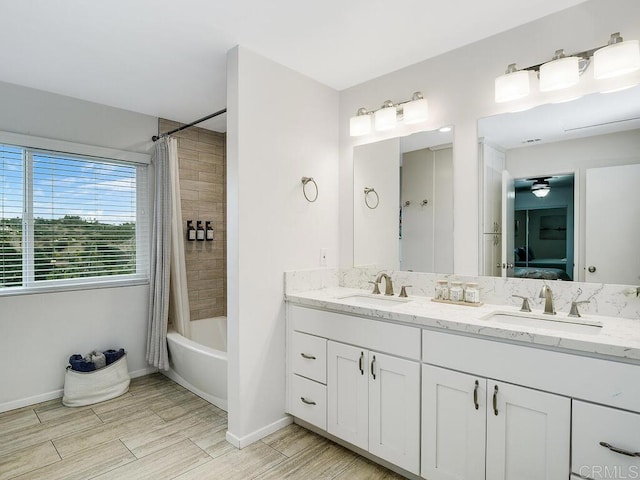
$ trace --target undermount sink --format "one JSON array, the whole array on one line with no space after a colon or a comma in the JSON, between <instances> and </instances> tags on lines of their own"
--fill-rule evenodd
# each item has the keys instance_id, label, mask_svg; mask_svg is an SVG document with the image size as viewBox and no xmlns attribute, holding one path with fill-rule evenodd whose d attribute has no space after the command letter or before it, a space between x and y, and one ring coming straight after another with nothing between
<instances>
[{"instance_id":1,"label":"undermount sink","mask_svg":"<svg viewBox=\"0 0 640 480\"><path fill-rule=\"evenodd\" d=\"M338 299L359 305L368 306L374 306L391 307L400 305L411 301L411 299L379 295L354 294L341 297Z\"/></svg>"},{"instance_id":2,"label":"undermount sink","mask_svg":"<svg viewBox=\"0 0 640 480\"><path fill-rule=\"evenodd\" d=\"M570 317L561 317L557 315L548 315L523 312L493 312L482 319L505 324L518 326L543 328L547 329L573 333L594 334L600 333L602 326L601 322L596 321L580 317L576 318Z\"/></svg>"}]
</instances>

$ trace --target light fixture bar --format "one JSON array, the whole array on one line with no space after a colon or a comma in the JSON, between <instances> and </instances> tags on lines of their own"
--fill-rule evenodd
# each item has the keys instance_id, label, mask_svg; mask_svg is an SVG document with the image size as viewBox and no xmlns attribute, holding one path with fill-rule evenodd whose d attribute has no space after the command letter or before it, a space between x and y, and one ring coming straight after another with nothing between
<instances>
[{"instance_id":1,"label":"light fixture bar","mask_svg":"<svg viewBox=\"0 0 640 480\"><path fill-rule=\"evenodd\" d=\"M517 70L515 64L511 64L504 75L495 78L495 103L507 102L526 97L529 93L528 79L524 72L535 72L540 76L540 92L548 92L568 88L578 84L580 75L584 73L590 64L594 62L594 79L598 80L624 76L630 73L640 70L640 44L638 40L623 41L620 33L616 32L610 36L608 44L569 55L565 55L563 50L557 50L552 60ZM623 85L626 87L634 85Z\"/></svg>"},{"instance_id":2,"label":"light fixture bar","mask_svg":"<svg viewBox=\"0 0 640 480\"><path fill-rule=\"evenodd\" d=\"M419 90L413 94L411 99L397 103L394 103L390 100L385 101L383 105L377 109L369 110L363 107L359 108L355 116L350 118L350 136L359 136L371 133L371 124L373 123L376 130L380 131L392 129L401 121L406 124L411 124L423 122L428 119L428 104L427 100Z\"/></svg>"}]
</instances>

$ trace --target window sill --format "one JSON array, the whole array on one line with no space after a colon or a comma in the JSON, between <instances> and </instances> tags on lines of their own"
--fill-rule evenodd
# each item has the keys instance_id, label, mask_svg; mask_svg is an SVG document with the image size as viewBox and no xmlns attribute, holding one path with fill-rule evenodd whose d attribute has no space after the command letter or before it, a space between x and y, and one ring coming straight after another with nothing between
<instances>
[{"instance_id":1,"label":"window sill","mask_svg":"<svg viewBox=\"0 0 640 480\"><path fill-rule=\"evenodd\" d=\"M9 287L0 289L0 297L37 294L56 293L72 291L91 290L109 288L117 288L144 285L149 285L149 280L145 278L138 278L140 279L113 280L97 281L89 283L65 284L28 287Z\"/></svg>"}]
</instances>

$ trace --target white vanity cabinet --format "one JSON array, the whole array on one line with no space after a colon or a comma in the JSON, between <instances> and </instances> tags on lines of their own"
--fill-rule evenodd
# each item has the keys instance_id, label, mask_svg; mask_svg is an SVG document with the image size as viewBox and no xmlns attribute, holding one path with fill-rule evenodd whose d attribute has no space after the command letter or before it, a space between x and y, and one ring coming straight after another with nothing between
<instances>
[{"instance_id":1,"label":"white vanity cabinet","mask_svg":"<svg viewBox=\"0 0 640 480\"><path fill-rule=\"evenodd\" d=\"M290 341L288 352L288 406L289 413L306 421L317 418L306 411L315 409L303 402L298 387L301 378L294 366L304 357L294 348L301 343L297 339L310 337L326 341L326 388L326 411L326 428L316 422L310 422L331 434L409 472L420 474L420 329L357 317L290 305L288 309L288 337ZM322 398L322 391L317 396Z\"/></svg>"},{"instance_id":2,"label":"white vanity cabinet","mask_svg":"<svg viewBox=\"0 0 640 480\"><path fill-rule=\"evenodd\" d=\"M419 474L420 378L420 363L336 342L328 341L328 371L327 386L328 408L328 432L402 468L414 473Z\"/></svg>"},{"instance_id":3,"label":"white vanity cabinet","mask_svg":"<svg viewBox=\"0 0 640 480\"><path fill-rule=\"evenodd\" d=\"M568 398L429 365L423 365L422 378L423 397L422 402L422 476L431 480L550 480L569 478L569 462L571 407Z\"/></svg>"},{"instance_id":4,"label":"white vanity cabinet","mask_svg":"<svg viewBox=\"0 0 640 480\"><path fill-rule=\"evenodd\" d=\"M572 472L577 475L595 480L610 479L627 479L640 478L640 414L574 400L573 404L572 429Z\"/></svg>"}]
</instances>

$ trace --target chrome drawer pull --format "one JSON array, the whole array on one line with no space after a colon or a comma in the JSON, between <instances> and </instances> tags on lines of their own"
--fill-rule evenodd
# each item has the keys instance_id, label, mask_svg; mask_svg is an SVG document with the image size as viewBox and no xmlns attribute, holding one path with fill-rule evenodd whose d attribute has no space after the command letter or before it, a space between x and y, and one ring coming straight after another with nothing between
<instances>
[{"instance_id":1,"label":"chrome drawer pull","mask_svg":"<svg viewBox=\"0 0 640 480\"><path fill-rule=\"evenodd\" d=\"M306 404L309 405L316 405L316 402L312 401L313 400L308 400L303 397L300 397L301 401Z\"/></svg>"},{"instance_id":2,"label":"chrome drawer pull","mask_svg":"<svg viewBox=\"0 0 640 480\"><path fill-rule=\"evenodd\" d=\"M635 452L629 451L616 447L613 446L605 442L599 442L599 446L600 445L616 453L632 457L640 457L640 452Z\"/></svg>"},{"instance_id":3,"label":"chrome drawer pull","mask_svg":"<svg viewBox=\"0 0 640 480\"><path fill-rule=\"evenodd\" d=\"M303 353L300 354L303 358L312 360L316 360L316 357L314 356Z\"/></svg>"},{"instance_id":4,"label":"chrome drawer pull","mask_svg":"<svg viewBox=\"0 0 640 480\"><path fill-rule=\"evenodd\" d=\"M477 379L475 382L475 384L473 396L473 400L475 408L477 411L479 409L478 396L479 383Z\"/></svg>"}]
</instances>

